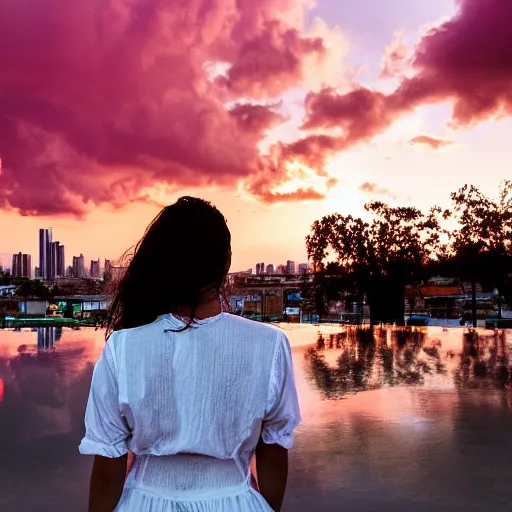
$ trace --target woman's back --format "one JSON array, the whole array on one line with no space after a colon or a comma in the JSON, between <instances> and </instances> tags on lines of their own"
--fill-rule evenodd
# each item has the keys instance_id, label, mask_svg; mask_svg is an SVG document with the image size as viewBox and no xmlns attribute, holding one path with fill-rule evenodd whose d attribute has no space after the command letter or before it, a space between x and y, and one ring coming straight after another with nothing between
<instances>
[{"instance_id":1,"label":"woman's back","mask_svg":"<svg viewBox=\"0 0 512 512\"><path fill-rule=\"evenodd\" d=\"M173 315L162 315L153 323L137 328L118 331L111 336L95 371L92 390L98 389L96 398L92 392L86 416L87 434L81 446L82 453L92 453L112 457L121 455L129 449L136 454L136 462L127 483L132 492L125 492L124 500L128 510L136 510L150 493L157 500L178 501L192 497L206 499L220 493L223 500L238 500L247 490L249 464L259 439L289 448L292 442L293 431L300 419L295 389L289 344L282 330L224 313L205 320L182 332L183 322ZM245 510L268 510L253 493L246 497L255 503L245 503ZM224 506L225 510L238 510L232 501Z\"/></svg>"}]
</instances>

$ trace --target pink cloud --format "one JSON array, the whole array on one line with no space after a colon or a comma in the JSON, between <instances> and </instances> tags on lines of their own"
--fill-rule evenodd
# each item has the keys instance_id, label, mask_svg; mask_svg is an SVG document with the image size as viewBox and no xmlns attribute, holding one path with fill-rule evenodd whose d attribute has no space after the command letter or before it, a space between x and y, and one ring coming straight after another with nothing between
<instances>
[{"instance_id":1,"label":"pink cloud","mask_svg":"<svg viewBox=\"0 0 512 512\"><path fill-rule=\"evenodd\" d=\"M421 135L415 137L410 140L410 144L423 144L428 146L436 150L449 145L453 144L453 142L449 140L441 139L432 137L425 135Z\"/></svg>"},{"instance_id":2,"label":"pink cloud","mask_svg":"<svg viewBox=\"0 0 512 512\"><path fill-rule=\"evenodd\" d=\"M324 170L327 159L341 149L338 138L325 135L312 135L290 143L279 142L273 145L267 155L260 157L257 171L246 181L246 189L267 203L288 202L296 200L317 199L323 198L327 195L311 187L303 188L287 193L282 193L269 189L269 182L278 187L287 183L291 177L300 177L305 179L300 170L290 171L288 164L292 163L305 166L312 170L315 175L323 179L327 191L337 183L337 179L328 175Z\"/></svg>"},{"instance_id":3,"label":"pink cloud","mask_svg":"<svg viewBox=\"0 0 512 512\"><path fill-rule=\"evenodd\" d=\"M452 124L461 127L512 113L512 2L501 0L460 0L458 15L425 33L411 56L411 72L390 95L360 86L343 95L329 88L308 94L305 105L304 136L293 142L276 144L264 155L259 148L268 131L283 119L278 98L284 91L302 84L306 74L313 75L313 70L304 68L328 56L322 37L306 36L302 29L306 0L190 0L176 3L165 0L91 0L86 2L20 0L0 3L0 47L9 50L0 52L0 155L3 164L0 173L0 209L14 208L27 215L60 213L84 215L97 204L108 203L120 207L130 201L148 201L147 189L158 184L174 187L214 184L233 186L242 180L249 191L268 203L323 195L307 187L284 195L276 192L293 177L288 164L299 162L329 181L324 168L329 157L386 130L399 117L421 105L449 100L453 103ZM387 50L388 62L398 64L406 51L399 44ZM227 72L213 80L208 71L215 62L227 67Z\"/></svg>"},{"instance_id":4,"label":"pink cloud","mask_svg":"<svg viewBox=\"0 0 512 512\"><path fill-rule=\"evenodd\" d=\"M374 183L366 182L359 185L359 190L364 192L370 194L395 197L390 190L384 187L381 187Z\"/></svg>"},{"instance_id":5,"label":"pink cloud","mask_svg":"<svg viewBox=\"0 0 512 512\"><path fill-rule=\"evenodd\" d=\"M343 133L340 142L340 146L349 146L361 141L369 139L389 126L394 119L398 110L389 97L377 91L362 87L359 87L345 94L338 94L332 88L326 88L317 93L310 93L306 99L306 115L303 127L306 130L341 128Z\"/></svg>"},{"instance_id":6,"label":"pink cloud","mask_svg":"<svg viewBox=\"0 0 512 512\"><path fill-rule=\"evenodd\" d=\"M148 200L145 190L159 183L172 187L195 186L210 183L232 186L241 180L264 174L269 190L276 184L271 173L260 173L267 161L257 148L269 129L283 118L274 105L250 103L256 98L271 98L302 81L301 59L324 52L321 39L300 35L305 2L293 0L189 0L181 3L164 0L90 0L86 2L19 0L0 4L0 47L9 50L0 52L0 155L3 163L0 176L0 209L14 208L26 215L63 213L81 216L97 204L111 203L119 207L129 201ZM211 81L207 68L210 63L228 64L227 82ZM277 182L287 179L282 173Z\"/></svg>"},{"instance_id":7,"label":"pink cloud","mask_svg":"<svg viewBox=\"0 0 512 512\"><path fill-rule=\"evenodd\" d=\"M386 48L382 63L381 77L396 77L402 75L407 62L410 56L410 50L406 44L403 41L401 33L396 33L390 45Z\"/></svg>"},{"instance_id":8,"label":"pink cloud","mask_svg":"<svg viewBox=\"0 0 512 512\"><path fill-rule=\"evenodd\" d=\"M222 76L217 79L218 84L224 86L236 95L244 95L256 98L276 97L303 80L304 74L303 64L306 56L313 55L323 56L326 52L321 38L307 38L302 36L298 30L285 27L282 23L274 21L266 24L262 32L258 37L244 43L239 49L235 63L229 70L226 76Z\"/></svg>"},{"instance_id":9,"label":"pink cloud","mask_svg":"<svg viewBox=\"0 0 512 512\"><path fill-rule=\"evenodd\" d=\"M512 3L501 0L459 0L459 10L455 17L430 30L420 41L411 60L412 72L411 76L403 78L394 92L387 94L361 87L344 94L340 94L328 88L307 97L304 129L332 128L341 129L340 147L347 147L371 138L387 129L396 119L421 105L446 101L453 102L452 124L457 127L467 127L486 119L512 115ZM402 57L403 49L391 51L392 61ZM434 140L423 139L418 142L437 144Z\"/></svg>"},{"instance_id":10,"label":"pink cloud","mask_svg":"<svg viewBox=\"0 0 512 512\"><path fill-rule=\"evenodd\" d=\"M380 186L375 183L371 183L367 181L365 183L361 183L358 187L360 191L370 195L383 196L387 196L393 199L398 199L398 196L392 192L392 191L385 187Z\"/></svg>"}]
</instances>

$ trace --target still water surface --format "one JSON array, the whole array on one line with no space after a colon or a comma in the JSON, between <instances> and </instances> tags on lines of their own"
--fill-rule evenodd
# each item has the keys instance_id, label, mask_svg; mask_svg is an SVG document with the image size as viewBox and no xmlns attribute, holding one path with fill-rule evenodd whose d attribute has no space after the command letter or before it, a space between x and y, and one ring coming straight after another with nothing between
<instances>
[{"instance_id":1,"label":"still water surface","mask_svg":"<svg viewBox=\"0 0 512 512\"><path fill-rule=\"evenodd\" d=\"M285 511L356 511L360 512L445 511L510 511L512 507L512 333L479 332L477 336L468 336L463 329L446 330L433 328L404 333L392 329L359 334L332 326L322 326L323 339L317 341L319 327L299 325L284 326L291 341L303 419L291 457L291 470ZM105 340L101 331L43 328L33 331L0 331L0 512L85 511L91 459L79 455L76 448L83 434L83 415L94 362L101 352Z\"/></svg>"}]
</instances>

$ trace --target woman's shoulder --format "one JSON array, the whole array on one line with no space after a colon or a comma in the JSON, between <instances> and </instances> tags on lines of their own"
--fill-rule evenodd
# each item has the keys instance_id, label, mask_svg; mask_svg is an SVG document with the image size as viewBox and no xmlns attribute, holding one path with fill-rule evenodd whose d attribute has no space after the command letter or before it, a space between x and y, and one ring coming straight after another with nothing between
<instances>
[{"instance_id":1,"label":"woman's shoulder","mask_svg":"<svg viewBox=\"0 0 512 512\"><path fill-rule=\"evenodd\" d=\"M164 323L162 317L158 317L153 322L136 327L130 328L122 329L112 332L109 336L108 340L111 340L117 343L125 341L129 339L144 339L148 337L148 335L152 336L157 332L161 331L163 332L165 328Z\"/></svg>"},{"instance_id":2,"label":"woman's shoulder","mask_svg":"<svg viewBox=\"0 0 512 512\"><path fill-rule=\"evenodd\" d=\"M283 330L279 327L277 325L259 322L246 318L230 314L224 314L225 320L229 325L230 329L234 329L242 332L250 333L251 335L269 339L276 341L285 336Z\"/></svg>"}]
</instances>

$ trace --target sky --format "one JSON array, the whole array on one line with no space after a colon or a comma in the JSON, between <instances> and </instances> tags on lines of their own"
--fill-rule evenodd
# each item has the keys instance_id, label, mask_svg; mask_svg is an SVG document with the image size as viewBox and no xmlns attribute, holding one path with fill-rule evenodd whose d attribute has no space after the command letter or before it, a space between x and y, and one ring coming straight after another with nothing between
<instances>
[{"instance_id":1,"label":"sky","mask_svg":"<svg viewBox=\"0 0 512 512\"><path fill-rule=\"evenodd\" d=\"M0 261L15 252L27 252L37 261L38 228L53 227L54 239L65 245L68 265L73 255L116 259L142 236L145 228L161 207L186 194L210 199L224 214L233 235L233 270L245 270L260 261L276 264L306 260L305 237L314 221L331 212L363 216L365 203L374 199L426 209L434 205L449 206L450 193L470 182L492 197L503 179L511 178L512 82L512 2L506 0L93 0L78 3L65 0L8 0L0 3L0 47L10 49L0 53Z\"/></svg>"}]
</instances>

